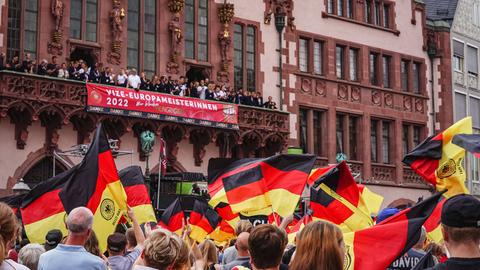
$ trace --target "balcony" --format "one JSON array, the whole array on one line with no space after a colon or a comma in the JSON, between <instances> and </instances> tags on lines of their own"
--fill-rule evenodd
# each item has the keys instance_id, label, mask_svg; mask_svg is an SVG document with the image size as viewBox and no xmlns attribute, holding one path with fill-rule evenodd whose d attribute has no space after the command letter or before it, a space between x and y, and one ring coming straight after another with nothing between
<instances>
[{"instance_id":1,"label":"balcony","mask_svg":"<svg viewBox=\"0 0 480 270\"><path fill-rule=\"evenodd\" d=\"M282 151L287 143L289 131L289 114L285 112L254 107L244 106L238 106L238 112L239 130L231 130L175 123L156 120L85 112L87 92L85 83L77 81L6 71L0 71L0 117L4 118L8 116L16 127L16 133L17 147L22 149L22 130L26 130L32 121L42 120L42 125L53 130L59 129L64 125L71 123L79 133L79 138L88 137L98 121L108 121L114 137L119 137L124 133L133 131L137 133L148 128L158 134L177 136L177 141L188 137L195 147L199 144L204 145L214 141L218 145L224 143L230 146L241 146L241 156L260 156L272 154ZM198 137L209 138L210 140L197 143L191 141ZM224 156L228 156L228 153L219 153Z\"/></svg>"}]
</instances>

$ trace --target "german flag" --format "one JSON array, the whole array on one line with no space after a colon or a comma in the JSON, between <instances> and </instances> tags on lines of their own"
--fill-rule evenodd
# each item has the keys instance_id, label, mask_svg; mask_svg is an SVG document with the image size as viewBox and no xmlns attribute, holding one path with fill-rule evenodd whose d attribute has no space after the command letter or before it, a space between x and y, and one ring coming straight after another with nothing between
<instances>
[{"instance_id":1,"label":"german flag","mask_svg":"<svg viewBox=\"0 0 480 270\"><path fill-rule=\"evenodd\" d=\"M209 234L216 228L220 221L220 217L218 215L213 209L209 207L207 203L202 201L196 200L192 211L190 215L189 223L191 228L190 238L198 242L202 242L207 236Z\"/></svg>"},{"instance_id":2,"label":"german flag","mask_svg":"<svg viewBox=\"0 0 480 270\"><path fill-rule=\"evenodd\" d=\"M368 209L368 214L373 215L377 215L381 208L384 198L380 195L377 194L373 192L364 185L360 184L357 184L359 190L364 203Z\"/></svg>"},{"instance_id":3,"label":"german flag","mask_svg":"<svg viewBox=\"0 0 480 270\"><path fill-rule=\"evenodd\" d=\"M216 207L221 201L230 205L234 213L249 211L254 211L266 208L271 207L273 211L284 217L293 213L302 192L305 186L308 176L315 161L314 155L278 155L263 159L243 159L235 161L226 159L214 159L210 160L208 177L209 181L209 192L211 199L209 203L212 207Z\"/></svg>"},{"instance_id":4,"label":"german flag","mask_svg":"<svg viewBox=\"0 0 480 270\"><path fill-rule=\"evenodd\" d=\"M215 209L219 216L232 227L235 227L240 219L240 217L238 213L233 213L232 209L231 208L228 204L222 202L220 203L219 203Z\"/></svg>"},{"instance_id":5,"label":"german flag","mask_svg":"<svg viewBox=\"0 0 480 270\"><path fill-rule=\"evenodd\" d=\"M472 153L472 154L478 158L480 158L480 134L459 134L454 136L452 142L457 145Z\"/></svg>"},{"instance_id":6,"label":"german flag","mask_svg":"<svg viewBox=\"0 0 480 270\"><path fill-rule=\"evenodd\" d=\"M155 214L148 191L146 186L145 186L143 174L140 166L131 166L119 171L119 176L126 193L127 197L127 203L133 210L139 224L142 224L148 222L157 222Z\"/></svg>"},{"instance_id":7,"label":"german flag","mask_svg":"<svg viewBox=\"0 0 480 270\"><path fill-rule=\"evenodd\" d=\"M23 201L23 200L26 195L27 194L22 194L18 195L13 195L5 197L0 198L0 202L4 202L5 203L11 207L14 213L18 218L19 214L19 210Z\"/></svg>"},{"instance_id":8,"label":"german flag","mask_svg":"<svg viewBox=\"0 0 480 270\"><path fill-rule=\"evenodd\" d=\"M361 270L365 269L374 270L385 270L392 262L405 253L418 242L423 224L430 215L436 206L442 194L439 193L423 201L412 207L403 211L379 224L369 228L354 232L344 234L344 239L347 253L345 257L345 269L354 270ZM376 254L381 254L381 256L371 256Z\"/></svg>"},{"instance_id":9,"label":"german flag","mask_svg":"<svg viewBox=\"0 0 480 270\"><path fill-rule=\"evenodd\" d=\"M235 231L233 227L228 224L225 220L222 220L217 227L208 237L214 241L216 245L221 246L225 245L228 241L234 238L235 238Z\"/></svg>"},{"instance_id":10,"label":"german flag","mask_svg":"<svg viewBox=\"0 0 480 270\"><path fill-rule=\"evenodd\" d=\"M430 137L420 144L404 157L403 162L411 167L416 173L422 177L429 183L436 187L437 191L449 190L444 196L449 197L457 194L468 193L464 183L466 178L466 174L462 162L465 157L465 150L452 142L455 135L462 134L472 134L472 118L468 117L459 121L438 135Z\"/></svg>"},{"instance_id":11,"label":"german flag","mask_svg":"<svg viewBox=\"0 0 480 270\"><path fill-rule=\"evenodd\" d=\"M295 241L295 240L297 233L301 231L308 223L312 222L312 217L309 215L305 215L300 221L296 222L296 224L290 228L287 232L288 236L288 242L293 244Z\"/></svg>"},{"instance_id":12,"label":"german flag","mask_svg":"<svg viewBox=\"0 0 480 270\"><path fill-rule=\"evenodd\" d=\"M424 225L425 228L427 233L427 236L429 240L439 244L443 242L443 236L441 232L441 213L443 206L447 199L443 196L442 196L439 203L438 203L436 207L430 216L426 221Z\"/></svg>"},{"instance_id":13,"label":"german flag","mask_svg":"<svg viewBox=\"0 0 480 270\"><path fill-rule=\"evenodd\" d=\"M317 168L312 170L307 181L307 183L310 187L311 186L323 175L337 166L334 164L326 167Z\"/></svg>"},{"instance_id":14,"label":"german flag","mask_svg":"<svg viewBox=\"0 0 480 270\"><path fill-rule=\"evenodd\" d=\"M310 202L310 207L313 212L313 218L327 220L340 226L344 232L348 232L355 231L367 228L373 225L373 221L369 214L369 211L361 195L358 187L346 163L343 161L315 181L311 189Z\"/></svg>"},{"instance_id":15,"label":"german flag","mask_svg":"<svg viewBox=\"0 0 480 270\"><path fill-rule=\"evenodd\" d=\"M169 230L170 231L175 233L180 236L182 235L182 231L184 226L184 221L185 219L183 210L182 210L180 202L178 198L164 211L164 212L162 216L159 221L159 225L164 228Z\"/></svg>"}]
</instances>

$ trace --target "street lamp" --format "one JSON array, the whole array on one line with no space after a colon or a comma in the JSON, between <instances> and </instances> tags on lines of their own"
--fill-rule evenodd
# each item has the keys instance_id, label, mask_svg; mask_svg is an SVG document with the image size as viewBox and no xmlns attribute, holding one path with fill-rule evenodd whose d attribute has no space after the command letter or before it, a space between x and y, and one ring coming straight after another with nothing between
<instances>
[{"instance_id":1,"label":"street lamp","mask_svg":"<svg viewBox=\"0 0 480 270\"><path fill-rule=\"evenodd\" d=\"M29 192L32 189L24 182L23 178L20 178L16 184L12 187L13 192L18 195L21 194Z\"/></svg>"},{"instance_id":2,"label":"street lamp","mask_svg":"<svg viewBox=\"0 0 480 270\"><path fill-rule=\"evenodd\" d=\"M282 70L282 33L286 23L285 22L286 14L280 6L276 11L275 14L275 26L278 33L278 43L279 71L279 87L280 93L279 106L280 110L283 110L283 94L282 75L283 71Z\"/></svg>"}]
</instances>

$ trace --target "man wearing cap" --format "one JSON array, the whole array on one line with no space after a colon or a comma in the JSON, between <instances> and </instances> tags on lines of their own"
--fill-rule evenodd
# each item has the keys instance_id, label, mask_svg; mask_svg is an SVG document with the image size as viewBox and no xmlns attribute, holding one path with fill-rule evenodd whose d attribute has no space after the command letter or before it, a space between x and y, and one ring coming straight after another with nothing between
<instances>
[{"instance_id":1,"label":"man wearing cap","mask_svg":"<svg viewBox=\"0 0 480 270\"><path fill-rule=\"evenodd\" d=\"M127 239L125 235L120 233L115 233L109 236L107 240L107 248L109 255L108 260L109 266L111 270L131 270L134 263L141 254L143 249L143 244L145 240L145 237L137 221L132 209L128 208L127 214L132 221L134 233L137 244L137 246L127 254L126 251L127 243Z\"/></svg>"},{"instance_id":2,"label":"man wearing cap","mask_svg":"<svg viewBox=\"0 0 480 270\"><path fill-rule=\"evenodd\" d=\"M448 260L444 263L428 269L435 270L454 270L458 269L467 270L480 269L480 201L471 195L462 194L451 197L447 200L443 206L441 215L442 233L446 247L450 255Z\"/></svg>"},{"instance_id":3,"label":"man wearing cap","mask_svg":"<svg viewBox=\"0 0 480 270\"><path fill-rule=\"evenodd\" d=\"M53 229L49 231L46 236L46 240L44 246L45 250L48 251L53 249L57 247L58 244L62 241L63 235L61 231L57 229Z\"/></svg>"}]
</instances>

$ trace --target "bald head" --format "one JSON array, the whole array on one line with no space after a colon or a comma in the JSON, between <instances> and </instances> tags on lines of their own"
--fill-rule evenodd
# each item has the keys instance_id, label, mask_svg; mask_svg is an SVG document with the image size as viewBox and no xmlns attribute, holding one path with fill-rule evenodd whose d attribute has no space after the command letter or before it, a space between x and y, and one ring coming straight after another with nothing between
<instances>
[{"instance_id":1,"label":"bald head","mask_svg":"<svg viewBox=\"0 0 480 270\"><path fill-rule=\"evenodd\" d=\"M250 234L247 232L242 232L238 237L235 246L240 256L247 256L242 254L244 254L247 253L248 256L248 240Z\"/></svg>"},{"instance_id":2,"label":"bald head","mask_svg":"<svg viewBox=\"0 0 480 270\"><path fill-rule=\"evenodd\" d=\"M85 207L77 207L70 212L67 218L66 224L67 228L71 234L83 234L85 233L92 228L93 222L93 214L90 209L89 209Z\"/></svg>"}]
</instances>

